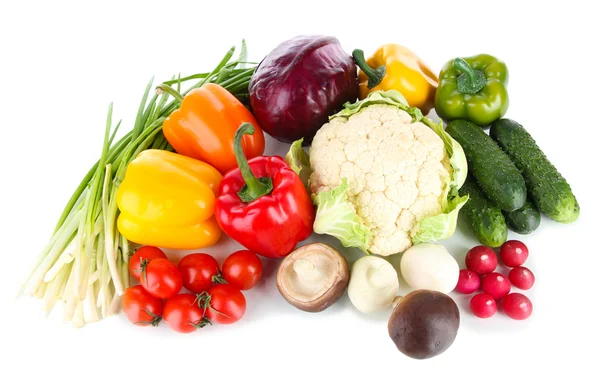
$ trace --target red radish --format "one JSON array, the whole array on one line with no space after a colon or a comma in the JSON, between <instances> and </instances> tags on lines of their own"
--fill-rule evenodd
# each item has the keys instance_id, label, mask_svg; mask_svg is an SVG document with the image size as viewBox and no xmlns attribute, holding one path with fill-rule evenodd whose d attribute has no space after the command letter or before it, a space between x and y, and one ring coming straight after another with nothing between
<instances>
[{"instance_id":1,"label":"red radish","mask_svg":"<svg viewBox=\"0 0 600 375\"><path fill-rule=\"evenodd\" d=\"M523 290L527 290L531 288L535 281L535 277L533 273L529 269L525 267L516 267L509 272L508 277L513 286Z\"/></svg>"},{"instance_id":2,"label":"red radish","mask_svg":"<svg viewBox=\"0 0 600 375\"><path fill-rule=\"evenodd\" d=\"M503 308L505 313L511 318L517 320L523 320L528 318L532 314L533 308L532 304L528 297L520 293L510 293L504 298L503 303Z\"/></svg>"},{"instance_id":3,"label":"red radish","mask_svg":"<svg viewBox=\"0 0 600 375\"><path fill-rule=\"evenodd\" d=\"M486 274L492 272L496 269L498 263L496 255L492 248L485 246L474 246L466 255L465 262L467 268L471 270L480 275Z\"/></svg>"},{"instance_id":4,"label":"red radish","mask_svg":"<svg viewBox=\"0 0 600 375\"><path fill-rule=\"evenodd\" d=\"M506 266L511 268L516 267L523 265L528 257L529 253L527 246L523 242L516 240L509 240L502 245L500 251L500 257L502 261Z\"/></svg>"},{"instance_id":5,"label":"red radish","mask_svg":"<svg viewBox=\"0 0 600 375\"><path fill-rule=\"evenodd\" d=\"M478 275L474 271L466 269L462 269L464 270L460 270L458 282L455 288L456 291L463 294L470 294L478 290L480 285L480 280Z\"/></svg>"},{"instance_id":6,"label":"red radish","mask_svg":"<svg viewBox=\"0 0 600 375\"><path fill-rule=\"evenodd\" d=\"M510 292L511 286L510 282L508 278L501 274L496 272L492 272L484 277L482 284L482 288L483 292L488 294L497 300L503 298Z\"/></svg>"},{"instance_id":7,"label":"red radish","mask_svg":"<svg viewBox=\"0 0 600 375\"><path fill-rule=\"evenodd\" d=\"M494 315L497 310L497 306L495 300L489 294L481 293L474 296L471 300L470 304L470 308L474 315L480 318L488 318Z\"/></svg>"}]
</instances>

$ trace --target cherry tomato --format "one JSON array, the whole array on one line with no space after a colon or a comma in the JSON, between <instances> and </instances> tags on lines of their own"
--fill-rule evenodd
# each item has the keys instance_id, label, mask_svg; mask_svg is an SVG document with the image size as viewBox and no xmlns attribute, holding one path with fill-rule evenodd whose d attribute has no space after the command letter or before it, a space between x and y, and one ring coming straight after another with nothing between
<instances>
[{"instance_id":1,"label":"cherry tomato","mask_svg":"<svg viewBox=\"0 0 600 375\"><path fill-rule=\"evenodd\" d=\"M163 314L164 320L170 328L178 332L185 333L193 332L211 322L205 318L204 309L199 307L198 302L195 295L183 293L168 299L165 304Z\"/></svg>"},{"instance_id":2,"label":"cherry tomato","mask_svg":"<svg viewBox=\"0 0 600 375\"><path fill-rule=\"evenodd\" d=\"M139 281L141 276L142 268L141 262L147 263L154 259L167 259L166 254L162 250L157 247L151 246L143 246L136 250L130 259L128 265L129 271L132 277Z\"/></svg>"},{"instance_id":3,"label":"cherry tomato","mask_svg":"<svg viewBox=\"0 0 600 375\"><path fill-rule=\"evenodd\" d=\"M155 297L160 298L169 298L178 294L182 287L182 278L180 273L176 266L166 259L154 259L148 263L144 270L143 268L140 282L146 291Z\"/></svg>"},{"instance_id":4,"label":"cherry tomato","mask_svg":"<svg viewBox=\"0 0 600 375\"><path fill-rule=\"evenodd\" d=\"M220 280L219 269L218 263L211 255L203 253L196 253L187 255L181 259L178 265L183 281L183 286L192 292L199 293L209 290L212 285Z\"/></svg>"},{"instance_id":5,"label":"cherry tomato","mask_svg":"<svg viewBox=\"0 0 600 375\"><path fill-rule=\"evenodd\" d=\"M241 319L245 312L246 308L246 301L244 296L240 290L228 284L220 284L212 287L208 292L205 299L206 314L210 321L219 324L231 324L236 322Z\"/></svg>"},{"instance_id":6,"label":"cherry tomato","mask_svg":"<svg viewBox=\"0 0 600 375\"><path fill-rule=\"evenodd\" d=\"M160 321L163 310L163 304L161 300L151 295L140 285L138 285L127 288L124 293L122 299L122 308L128 320L137 325L146 326L148 325L157 326Z\"/></svg>"},{"instance_id":7,"label":"cherry tomato","mask_svg":"<svg viewBox=\"0 0 600 375\"><path fill-rule=\"evenodd\" d=\"M248 250L240 250L229 255L224 262L222 269L224 279L231 285L241 290L246 290L250 289L256 285L260 279L262 274L262 263L259 257L254 253Z\"/></svg>"}]
</instances>

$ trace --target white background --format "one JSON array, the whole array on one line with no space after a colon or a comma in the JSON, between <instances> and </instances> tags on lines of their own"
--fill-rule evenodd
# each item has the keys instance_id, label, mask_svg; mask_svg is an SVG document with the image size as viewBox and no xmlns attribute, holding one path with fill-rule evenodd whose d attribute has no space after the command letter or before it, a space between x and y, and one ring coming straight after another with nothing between
<instances>
[{"instance_id":1,"label":"white background","mask_svg":"<svg viewBox=\"0 0 600 375\"><path fill-rule=\"evenodd\" d=\"M257 1L145 1L140 3L107 0L98 2L32 1L3 1L0 7L0 96L2 140L0 163L2 265L0 269L2 317L0 374L42 373L78 374L255 373L300 374L450 373L513 374L555 369L589 373L598 349L597 270L599 249L597 238L599 135L598 13L589 2L572 1L542 3L501 1L485 2L365 1L360 3L319 1L280 1L262 5ZM457 298L463 316L456 343L445 354L427 361L411 360L398 352L387 334L387 314L364 316L355 311L345 296L325 313L308 314L291 307L279 295L274 285L275 261L265 261L265 278L257 288L246 294L249 308L242 321L232 326L214 326L186 336L172 332L165 325L156 329L131 326L121 314L78 330L62 323L59 311L44 319L39 301L28 298L13 299L15 292L51 233L62 207L99 153L108 102L115 101L115 119L124 118L124 128L130 127L145 84L154 75L159 82L180 71L183 75L211 69L229 47L246 38L252 59L258 60L283 40L306 32L338 36L347 52L359 46L368 55L383 43L400 43L412 49L437 72L447 59L481 53L497 55L507 63L510 73L510 107L507 116L524 124L572 186L582 208L579 220L570 226L544 220L539 230L525 239L532 254L527 264L538 278L534 289L528 292L535 309L529 321L512 321L501 314L487 320L476 319L465 308L467 299ZM454 238L444 244L460 259L475 242L461 225ZM223 240L211 253L221 260L238 246ZM283 152L286 148L270 142L267 153Z\"/></svg>"}]
</instances>

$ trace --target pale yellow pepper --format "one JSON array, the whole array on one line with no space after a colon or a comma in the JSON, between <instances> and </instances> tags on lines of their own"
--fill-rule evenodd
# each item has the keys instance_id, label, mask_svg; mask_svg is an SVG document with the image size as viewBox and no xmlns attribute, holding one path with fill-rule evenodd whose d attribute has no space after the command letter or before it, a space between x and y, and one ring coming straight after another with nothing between
<instances>
[{"instance_id":1,"label":"pale yellow pepper","mask_svg":"<svg viewBox=\"0 0 600 375\"><path fill-rule=\"evenodd\" d=\"M353 57L360 69L358 77L361 100L367 97L370 92L381 90L396 90L404 96L410 107L418 107L425 116L433 108L436 90L438 85L438 77L431 70L414 52L403 46L395 44L386 44L377 49L369 59L365 60L362 50L354 50Z\"/></svg>"},{"instance_id":2,"label":"pale yellow pepper","mask_svg":"<svg viewBox=\"0 0 600 375\"><path fill-rule=\"evenodd\" d=\"M121 234L129 240L136 243L176 249L193 249L211 246L217 242L221 234L221 230L214 217L214 205L222 175L215 168L204 162L163 150L147 150L140 153L128 166L124 180L120 184L117 194L117 203L121 212L118 221L118 228Z\"/></svg>"}]
</instances>

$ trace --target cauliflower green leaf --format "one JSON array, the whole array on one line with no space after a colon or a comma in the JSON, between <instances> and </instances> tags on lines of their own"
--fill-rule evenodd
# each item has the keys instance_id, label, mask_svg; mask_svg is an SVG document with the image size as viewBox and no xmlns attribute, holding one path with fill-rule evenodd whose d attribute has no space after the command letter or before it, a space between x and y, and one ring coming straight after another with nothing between
<instances>
[{"instance_id":1,"label":"cauliflower green leaf","mask_svg":"<svg viewBox=\"0 0 600 375\"><path fill-rule=\"evenodd\" d=\"M451 182L450 183L452 191L449 194L454 195L458 194L457 190L463 185L466 179L468 170L467 161L462 146L449 135L444 129L443 124L440 119L440 123L436 123L425 116L422 120L422 122L429 127L442 139L453 170Z\"/></svg>"},{"instance_id":2,"label":"cauliflower green leaf","mask_svg":"<svg viewBox=\"0 0 600 375\"><path fill-rule=\"evenodd\" d=\"M321 192L317 194L312 194L313 203L317 206L316 216L313 227L314 232L320 234L327 234L338 238L344 247L356 247L369 254L368 249L371 242L372 234L354 210L352 203L347 200L347 191L349 186L346 177L339 186L331 190Z\"/></svg>"},{"instance_id":3,"label":"cauliflower green leaf","mask_svg":"<svg viewBox=\"0 0 600 375\"><path fill-rule=\"evenodd\" d=\"M371 93L363 100L353 103L349 103L344 104L344 109L337 113L329 117L329 120L340 117L347 118L359 112L365 107L376 104L385 104L397 107L410 114L414 122L420 121L424 116L418 108L413 108L408 105L408 103L404 97L400 92L393 90L389 90L387 91L375 91Z\"/></svg>"},{"instance_id":4,"label":"cauliflower green leaf","mask_svg":"<svg viewBox=\"0 0 600 375\"><path fill-rule=\"evenodd\" d=\"M306 151L302 148L303 138L302 138L293 142L288 152L285 157L286 161L290 167L300 178L306 189L308 190L308 184L309 178L312 172L310 165L309 157Z\"/></svg>"},{"instance_id":5,"label":"cauliflower green leaf","mask_svg":"<svg viewBox=\"0 0 600 375\"><path fill-rule=\"evenodd\" d=\"M468 196L459 196L458 190L464 183L467 177L468 168L465 154L459 143L452 138L449 134L445 132L442 122L436 123L428 118L424 117L421 121L435 132L442 140L452 168L452 172L450 180L446 188L445 197L442 201L442 206L443 212L437 215L422 219L417 225L417 229L412 237L413 244L428 242L433 242L451 237L455 231L459 212L462 207L469 200Z\"/></svg>"},{"instance_id":6,"label":"cauliflower green leaf","mask_svg":"<svg viewBox=\"0 0 600 375\"><path fill-rule=\"evenodd\" d=\"M455 196L447 202L445 210L440 214L422 219L412 237L413 244L426 243L446 239L452 236L456 228L458 215L459 211L468 200L468 196Z\"/></svg>"}]
</instances>

